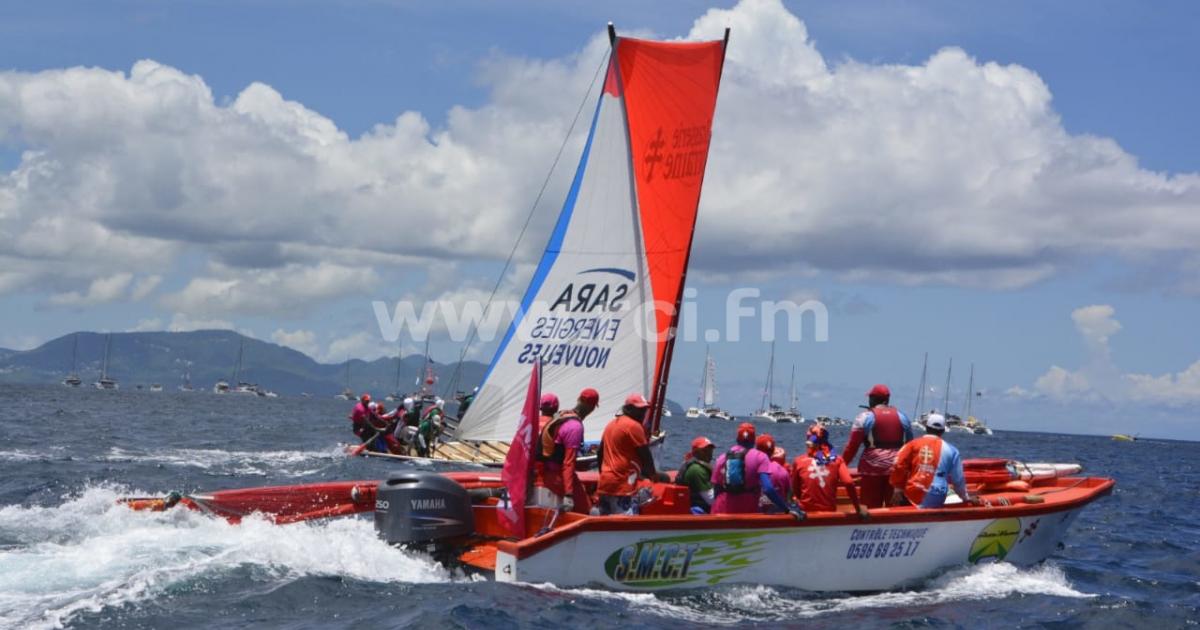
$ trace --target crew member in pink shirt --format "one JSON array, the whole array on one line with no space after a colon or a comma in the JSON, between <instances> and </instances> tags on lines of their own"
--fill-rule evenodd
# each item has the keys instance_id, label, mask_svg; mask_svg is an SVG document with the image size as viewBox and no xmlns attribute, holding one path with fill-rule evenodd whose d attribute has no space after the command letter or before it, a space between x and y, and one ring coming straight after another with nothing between
<instances>
[{"instance_id":1,"label":"crew member in pink shirt","mask_svg":"<svg viewBox=\"0 0 1200 630\"><path fill-rule=\"evenodd\" d=\"M738 427L736 444L719 457L713 470L712 481L717 494L711 514L759 514L759 496L764 494L779 511L790 513L798 520L803 520L805 514L796 507L787 504L772 483L770 476L770 458L755 447L756 439L754 426L749 423L743 423Z\"/></svg>"}]
</instances>

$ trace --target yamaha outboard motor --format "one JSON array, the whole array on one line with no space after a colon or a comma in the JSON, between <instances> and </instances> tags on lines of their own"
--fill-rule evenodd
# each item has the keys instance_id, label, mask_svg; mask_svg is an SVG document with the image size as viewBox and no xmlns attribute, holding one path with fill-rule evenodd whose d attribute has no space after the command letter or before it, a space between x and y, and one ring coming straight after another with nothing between
<instances>
[{"instance_id":1,"label":"yamaha outboard motor","mask_svg":"<svg viewBox=\"0 0 1200 630\"><path fill-rule=\"evenodd\" d=\"M475 530L471 498L467 490L449 478L434 473L422 472L395 474L380 483L377 489L375 516L375 529L388 544L425 546L472 534Z\"/></svg>"}]
</instances>

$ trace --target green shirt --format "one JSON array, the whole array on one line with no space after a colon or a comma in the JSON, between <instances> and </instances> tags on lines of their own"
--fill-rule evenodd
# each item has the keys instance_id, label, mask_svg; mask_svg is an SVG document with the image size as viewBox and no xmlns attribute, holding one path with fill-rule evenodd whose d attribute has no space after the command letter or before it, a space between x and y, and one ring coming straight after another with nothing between
<instances>
[{"instance_id":1,"label":"green shirt","mask_svg":"<svg viewBox=\"0 0 1200 630\"><path fill-rule=\"evenodd\" d=\"M687 486L690 491L692 506L707 507L708 503L701 498L704 493L713 490L711 479L712 470L711 464L698 460L693 459L685 463L682 470L683 474L681 479L677 480L679 484Z\"/></svg>"}]
</instances>

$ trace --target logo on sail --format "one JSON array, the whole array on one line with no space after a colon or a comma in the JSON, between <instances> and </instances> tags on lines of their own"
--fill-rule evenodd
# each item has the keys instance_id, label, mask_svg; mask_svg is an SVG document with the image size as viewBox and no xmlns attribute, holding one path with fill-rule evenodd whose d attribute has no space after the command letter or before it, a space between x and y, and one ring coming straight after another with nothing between
<instances>
[{"instance_id":1,"label":"logo on sail","mask_svg":"<svg viewBox=\"0 0 1200 630\"><path fill-rule=\"evenodd\" d=\"M656 172L656 166L662 163L662 178L669 180L695 177L703 174L711 135L711 121L703 125L677 128L670 133L669 141L665 136L664 129L660 126L648 144L643 160L646 169L645 180L648 183L652 181Z\"/></svg>"},{"instance_id":2,"label":"logo on sail","mask_svg":"<svg viewBox=\"0 0 1200 630\"><path fill-rule=\"evenodd\" d=\"M579 271L576 278L563 287L544 315L533 318L529 338L517 359L519 363L530 364L539 357L544 365L567 365L575 367L604 369L607 365L612 348L624 328L629 326L620 315L629 309L629 298L638 277L633 271L616 267L603 267Z\"/></svg>"}]
</instances>

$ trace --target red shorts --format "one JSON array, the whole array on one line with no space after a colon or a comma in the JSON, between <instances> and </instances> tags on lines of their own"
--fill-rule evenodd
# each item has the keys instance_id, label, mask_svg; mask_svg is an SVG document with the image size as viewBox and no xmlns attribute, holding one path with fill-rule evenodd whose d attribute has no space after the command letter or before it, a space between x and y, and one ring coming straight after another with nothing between
<instances>
[{"instance_id":1,"label":"red shorts","mask_svg":"<svg viewBox=\"0 0 1200 630\"><path fill-rule=\"evenodd\" d=\"M890 505L893 489L889 481L889 477L884 475L860 475L859 482L861 504L868 508L877 508Z\"/></svg>"}]
</instances>

